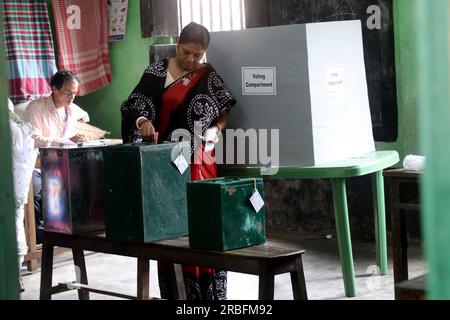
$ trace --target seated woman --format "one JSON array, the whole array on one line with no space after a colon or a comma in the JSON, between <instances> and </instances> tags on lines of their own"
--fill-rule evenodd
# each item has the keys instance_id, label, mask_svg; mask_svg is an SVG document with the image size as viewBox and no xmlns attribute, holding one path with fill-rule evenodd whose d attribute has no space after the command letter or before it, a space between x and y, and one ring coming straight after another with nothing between
<instances>
[{"instance_id":1,"label":"seated woman","mask_svg":"<svg viewBox=\"0 0 450 320\"><path fill-rule=\"evenodd\" d=\"M35 143L32 134L33 129L30 124L21 120L14 112L14 107L8 98L9 117L11 136L11 145L15 202L16 231L19 269L20 275L20 267L23 262L24 258L28 251L25 234L24 223L24 205L27 201L31 179L37 156L37 152L34 148ZM19 274L20 287L22 292L24 290L23 283Z\"/></svg>"},{"instance_id":2,"label":"seated woman","mask_svg":"<svg viewBox=\"0 0 450 320\"><path fill-rule=\"evenodd\" d=\"M34 129L33 135L36 147L56 146L60 143L64 144L71 143L77 143L86 141L86 137L81 134L77 134L76 129L77 121L80 119L88 123L89 119L88 114L73 102L78 91L80 81L76 75L69 71L65 70L61 70L54 74L50 82L52 93L47 97L31 101L23 112L23 119L31 124ZM41 188L41 174L39 170L35 170L33 174L33 187L35 206L37 242L41 242L41 228L43 218L42 211Z\"/></svg>"}]
</instances>

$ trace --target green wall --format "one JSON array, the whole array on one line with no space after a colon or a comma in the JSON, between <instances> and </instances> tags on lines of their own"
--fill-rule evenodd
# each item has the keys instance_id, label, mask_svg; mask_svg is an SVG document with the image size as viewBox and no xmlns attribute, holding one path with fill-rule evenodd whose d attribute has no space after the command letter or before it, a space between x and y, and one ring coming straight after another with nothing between
<instances>
[{"instance_id":1,"label":"green wall","mask_svg":"<svg viewBox=\"0 0 450 320\"><path fill-rule=\"evenodd\" d=\"M376 145L378 150L396 150L399 152L401 161L408 154L420 154L419 147L418 116L418 90L416 35L416 24L414 4L418 0L394 0L394 16L395 38L396 64L398 112L398 139L396 143L377 143Z\"/></svg>"},{"instance_id":2,"label":"green wall","mask_svg":"<svg viewBox=\"0 0 450 320\"><path fill-rule=\"evenodd\" d=\"M9 299L19 299L18 266L18 260L15 230L15 216L11 156L11 141L9 127L9 115L7 107L7 78L5 52L4 50L2 1L0 1L0 102L0 148L1 152L0 163L0 300Z\"/></svg>"},{"instance_id":3,"label":"green wall","mask_svg":"<svg viewBox=\"0 0 450 320\"><path fill-rule=\"evenodd\" d=\"M112 73L112 83L95 92L85 96L76 98L74 102L84 109L89 113L91 119L90 123L107 131L111 131L110 138L120 138L120 107L123 101L127 98L138 82L143 72L149 63L149 49L152 44L170 43L171 38L151 38L145 39L141 38L139 1L133 0L129 3L125 41L110 43L110 54Z\"/></svg>"}]
</instances>

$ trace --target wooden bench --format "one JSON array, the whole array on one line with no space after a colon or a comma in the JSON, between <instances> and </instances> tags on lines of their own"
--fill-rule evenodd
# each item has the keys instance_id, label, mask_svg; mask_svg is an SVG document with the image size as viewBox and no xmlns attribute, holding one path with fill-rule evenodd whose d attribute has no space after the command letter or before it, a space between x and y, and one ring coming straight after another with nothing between
<instances>
[{"instance_id":1,"label":"wooden bench","mask_svg":"<svg viewBox=\"0 0 450 320\"><path fill-rule=\"evenodd\" d=\"M396 300L426 300L426 274L418 277L408 280L400 282L395 284L395 292Z\"/></svg>"},{"instance_id":2,"label":"wooden bench","mask_svg":"<svg viewBox=\"0 0 450 320\"><path fill-rule=\"evenodd\" d=\"M257 246L224 252L202 250L189 248L188 237L183 237L144 244L134 244L109 241L104 234L68 235L48 232L44 232L42 254L40 299L51 299L51 294L77 289L81 300L89 299L89 292L93 292L131 299L149 299L149 260L157 260L169 262L171 266L170 270L171 288L175 298L183 300L186 298L181 268L181 264L202 266L243 273L259 275L259 299L268 300L274 300L274 279L275 275L289 272L291 277L293 296L295 300L307 300L307 294L302 262L303 249L291 248L280 240L268 239L264 245ZM84 255L84 250L133 257L138 258L137 275L137 296L131 296L119 293L102 290L89 287ZM77 283L69 283L52 286L53 260L53 251L55 246L71 248L73 252L74 263L79 272Z\"/></svg>"}]
</instances>

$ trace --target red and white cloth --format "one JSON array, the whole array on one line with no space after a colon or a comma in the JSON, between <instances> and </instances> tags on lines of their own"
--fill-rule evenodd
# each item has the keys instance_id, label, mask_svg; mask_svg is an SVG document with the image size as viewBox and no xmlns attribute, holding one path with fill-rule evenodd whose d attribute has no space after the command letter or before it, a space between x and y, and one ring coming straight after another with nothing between
<instances>
[{"instance_id":1,"label":"red and white cloth","mask_svg":"<svg viewBox=\"0 0 450 320\"><path fill-rule=\"evenodd\" d=\"M3 0L4 32L8 65L9 95L14 104L22 103L28 100L37 99L46 96L51 93L51 89L49 85L50 79L57 70L56 67L53 42L50 21L48 13L46 0Z\"/></svg>"},{"instance_id":2,"label":"red and white cloth","mask_svg":"<svg viewBox=\"0 0 450 320\"><path fill-rule=\"evenodd\" d=\"M59 70L69 70L77 75L81 81L79 88L79 95L85 95L111 83L111 72L108 39L108 23L107 0L52 0L53 15L55 20L55 25L57 37Z\"/></svg>"}]
</instances>

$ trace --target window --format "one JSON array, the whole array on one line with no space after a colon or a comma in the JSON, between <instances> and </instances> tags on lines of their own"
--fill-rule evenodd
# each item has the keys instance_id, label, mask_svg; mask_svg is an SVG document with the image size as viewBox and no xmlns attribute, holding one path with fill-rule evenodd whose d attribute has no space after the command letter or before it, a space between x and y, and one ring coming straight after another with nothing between
<instances>
[{"instance_id":1,"label":"window","mask_svg":"<svg viewBox=\"0 0 450 320\"><path fill-rule=\"evenodd\" d=\"M179 0L179 9L181 20L181 29L188 24L193 21L203 25L211 32L220 31L238 30L245 29L245 21L244 0Z\"/></svg>"}]
</instances>

